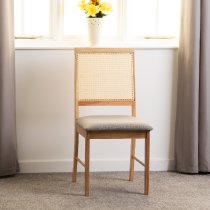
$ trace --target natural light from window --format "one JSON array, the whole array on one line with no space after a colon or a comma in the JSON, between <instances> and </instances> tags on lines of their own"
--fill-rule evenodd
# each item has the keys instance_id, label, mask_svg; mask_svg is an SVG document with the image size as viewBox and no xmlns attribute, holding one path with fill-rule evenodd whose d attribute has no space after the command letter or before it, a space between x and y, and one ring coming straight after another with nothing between
<instances>
[{"instance_id":1,"label":"natural light from window","mask_svg":"<svg viewBox=\"0 0 210 210\"><path fill-rule=\"evenodd\" d=\"M180 9L180 0L106 0L111 3L113 7L113 11L103 18L103 35L104 39L114 40L120 42L126 42L140 40L147 38L148 39L164 39L177 38L179 33ZM79 9L78 4L79 0L14 0L15 4L15 35L17 38L26 39L31 38L50 40L68 40L74 42L75 38L78 40L83 40L87 35L87 30L86 15Z\"/></svg>"},{"instance_id":2,"label":"natural light from window","mask_svg":"<svg viewBox=\"0 0 210 210\"><path fill-rule=\"evenodd\" d=\"M162 37L172 36L177 37L179 32L179 22L180 4L180 0L132 0L126 5L127 11L126 9L127 17L127 28L126 32L129 37L133 37L137 36L142 37L147 37L151 36Z\"/></svg>"},{"instance_id":3,"label":"natural light from window","mask_svg":"<svg viewBox=\"0 0 210 210\"><path fill-rule=\"evenodd\" d=\"M18 36L48 36L50 32L50 0L15 0L15 35Z\"/></svg>"}]
</instances>

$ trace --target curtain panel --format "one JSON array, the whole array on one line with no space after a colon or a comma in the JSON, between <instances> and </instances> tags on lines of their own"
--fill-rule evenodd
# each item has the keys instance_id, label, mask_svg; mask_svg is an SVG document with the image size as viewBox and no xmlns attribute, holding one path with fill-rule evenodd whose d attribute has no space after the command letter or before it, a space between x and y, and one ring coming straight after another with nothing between
<instances>
[{"instance_id":1,"label":"curtain panel","mask_svg":"<svg viewBox=\"0 0 210 210\"><path fill-rule=\"evenodd\" d=\"M182 0L181 19L180 40L179 53L179 61L178 84L177 113L175 136L175 154L176 170L179 172L189 173L210 172L210 0Z\"/></svg>"},{"instance_id":2,"label":"curtain panel","mask_svg":"<svg viewBox=\"0 0 210 210\"><path fill-rule=\"evenodd\" d=\"M14 40L13 17L13 0L0 0L0 177L7 176L15 174L18 170L17 156L16 135L15 110L15 61Z\"/></svg>"}]
</instances>

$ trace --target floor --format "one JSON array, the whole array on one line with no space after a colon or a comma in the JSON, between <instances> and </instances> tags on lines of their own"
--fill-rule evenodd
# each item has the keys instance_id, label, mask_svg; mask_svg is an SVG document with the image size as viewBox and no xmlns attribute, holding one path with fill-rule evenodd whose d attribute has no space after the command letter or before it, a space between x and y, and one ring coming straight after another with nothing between
<instances>
[{"instance_id":1,"label":"floor","mask_svg":"<svg viewBox=\"0 0 210 210\"><path fill-rule=\"evenodd\" d=\"M88 198L83 196L84 192L84 174L79 172L77 184L71 182L71 173L33 174L19 174L13 177L5 178L0 179L0 210L65 210L89 209L98 210L125 210L146 209L150 210L161 209L172 209L206 210L210 209L210 175L189 175L170 172L151 172L150 187L150 195L148 196L143 195L143 173L141 172L135 173L135 178L133 182L127 181L128 177L128 173L124 172L110 172L106 173L91 173L91 194Z\"/></svg>"}]
</instances>

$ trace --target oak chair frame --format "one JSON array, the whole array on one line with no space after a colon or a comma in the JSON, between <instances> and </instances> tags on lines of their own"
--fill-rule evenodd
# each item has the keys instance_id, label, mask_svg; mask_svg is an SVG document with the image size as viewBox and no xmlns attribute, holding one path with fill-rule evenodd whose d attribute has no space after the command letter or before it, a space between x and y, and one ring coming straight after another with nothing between
<instances>
[{"instance_id":1,"label":"oak chair frame","mask_svg":"<svg viewBox=\"0 0 210 210\"><path fill-rule=\"evenodd\" d=\"M133 181L134 177L134 161L136 161L145 167L144 174L144 194L147 195L149 194L149 184L150 150L150 131L87 131L83 129L77 125L76 121L79 117L79 106L129 106L132 108L132 112L131 116L136 116L136 107L135 84L135 79L134 56L134 49L130 48L74 48L75 62L75 74L74 78L75 102L75 106L74 117L75 121L74 144L73 171L72 178L72 182L76 182L77 176L77 167L78 161L85 169L85 196L89 196L90 192L90 175L89 177L90 169L90 140L93 139L131 139L130 156L130 162L129 181ZM77 61L78 63L77 56L80 53L131 53L133 60L133 72L134 96L134 100L92 100L87 101L78 99L78 86ZM136 139L138 138L145 139L145 162L138 159L135 155ZM79 134L85 138L85 163L78 157L79 141Z\"/></svg>"}]
</instances>

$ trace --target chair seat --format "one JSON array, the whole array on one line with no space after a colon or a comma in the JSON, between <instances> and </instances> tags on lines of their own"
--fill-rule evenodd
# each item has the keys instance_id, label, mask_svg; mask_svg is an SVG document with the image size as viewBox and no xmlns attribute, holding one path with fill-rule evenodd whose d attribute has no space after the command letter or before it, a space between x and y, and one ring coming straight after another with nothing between
<instances>
[{"instance_id":1,"label":"chair seat","mask_svg":"<svg viewBox=\"0 0 210 210\"><path fill-rule=\"evenodd\" d=\"M148 124L141 121L135 117L122 115L108 115L104 116L102 115L98 115L96 116L87 116L81 117L77 119L77 125L87 131L151 131L153 128Z\"/></svg>"}]
</instances>

